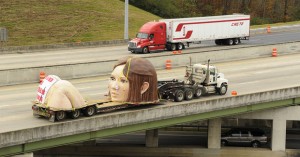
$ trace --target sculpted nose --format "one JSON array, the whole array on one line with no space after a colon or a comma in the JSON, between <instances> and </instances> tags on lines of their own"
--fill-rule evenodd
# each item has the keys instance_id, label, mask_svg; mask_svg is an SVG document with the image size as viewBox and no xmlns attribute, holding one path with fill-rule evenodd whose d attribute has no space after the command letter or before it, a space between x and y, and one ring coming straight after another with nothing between
<instances>
[{"instance_id":1,"label":"sculpted nose","mask_svg":"<svg viewBox=\"0 0 300 157\"><path fill-rule=\"evenodd\" d=\"M119 85L118 85L117 81L115 81L111 83L111 87L116 90L120 89L119 88Z\"/></svg>"}]
</instances>

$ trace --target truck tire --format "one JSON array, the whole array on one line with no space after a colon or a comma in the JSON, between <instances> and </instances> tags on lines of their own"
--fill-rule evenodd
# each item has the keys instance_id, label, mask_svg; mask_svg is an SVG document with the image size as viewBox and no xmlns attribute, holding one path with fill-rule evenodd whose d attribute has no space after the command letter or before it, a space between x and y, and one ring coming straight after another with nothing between
<instances>
[{"instance_id":1,"label":"truck tire","mask_svg":"<svg viewBox=\"0 0 300 157\"><path fill-rule=\"evenodd\" d=\"M216 39L215 42L216 45L222 45L222 43L221 39Z\"/></svg>"},{"instance_id":2,"label":"truck tire","mask_svg":"<svg viewBox=\"0 0 300 157\"><path fill-rule=\"evenodd\" d=\"M177 46L177 48L178 50L182 50L183 48L183 44L182 43L178 43Z\"/></svg>"},{"instance_id":3,"label":"truck tire","mask_svg":"<svg viewBox=\"0 0 300 157\"><path fill-rule=\"evenodd\" d=\"M175 45L177 44L171 44L171 51L175 51L177 46Z\"/></svg>"},{"instance_id":4,"label":"truck tire","mask_svg":"<svg viewBox=\"0 0 300 157\"><path fill-rule=\"evenodd\" d=\"M227 45L233 45L233 39L227 39Z\"/></svg>"},{"instance_id":5,"label":"truck tire","mask_svg":"<svg viewBox=\"0 0 300 157\"><path fill-rule=\"evenodd\" d=\"M166 49L169 51L171 51L171 44L167 43L169 44L166 44Z\"/></svg>"},{"instance_id":6,"label":"truck tire","mask_svg":"<svg viewBox=\"0 0 300 157\"><path fill-rule=\"evenodd\" d=\"M96 115L96 110L95 106L90 106L86 107L83 111L84 115L88 117L93 116L95 113Z\"/></svg>"},{"instance_id":7,"label":"truck tire","mask_svg":"<svg viewBox=\"0 0 300 157\"><path fill-rule=\"evenodd\" d=\"M186 97L183 99L188 100L192 100L194 95L193 91L191 90L193 89L186 89L184 93L184 97Z\"/></svg>"},{"instance_id":8,"label":"truck tire","mask_svg":"<svg viewBox=\"0 0 300 157\"><path fill-rule=\"evenodd\" d=\"M225 95L227 91L227 87L228 89L227 84L226 86L223 82L223 85L222 83L219 89L218 87L218 91L219 95Z\"/></svg>"},{"instance_id":9,"label":"truck tire","mask_svg":"<svg viewBox=\"0 0 300 157\"><path fill-rule=\"evenodd\" d=\"M66 112L64 111L56 111L55 113L55 117L57 121L61 121L65 119L66 117Z\"/></svg>"},{"instance_id":10,"label":"truck tire","mask_svg":"<svg viewBox=\"0 0 300 157\"><path fill-rule=\"evenodd\" d=\"M75 110L71 112L70 111L70 116L72 119L76 119L79 118L81 113L80 110L77 109Z\"/></svg>"},{"instance_id":11,"label":"truck tire","mask_svg":"<svg viewBox=\"0 0 300 157\"><path fill-rule=\"evenodd\" d=\"M199 98L202 94L202 89L200 88L196 88L195 91L194 96L195 98Z\"/></svg>"},{"instance_id":12,"label":"truck tire","mask_svg":"<svg viewBox=\"0 0 300 157\"><path fill-rule=\"evenodd\" d=\"M184 97L184 92L181 90L179 89L175 91L174 100L175 102L179 102L183 101Z\"/></svg>"},{"instance_id":13,"label":"truck tire","mask_svg":"<svg viewBox=\"0 0 300 157\"><path fill-rule=\"evenodd\" d=\"M148 47L144 47L142 50L142 53L146 54L149 53Z\"/></svg>"},{"instance_id":14,"label":"truck tire","mask_svg":"<svg viewBox=\"0 0 300 157\"><path fill-rule=\"evenodd\" d=\"M233 41L233 45L238 45L240 43L238 38L234 38Z\"/></svg>"}]
</instances>

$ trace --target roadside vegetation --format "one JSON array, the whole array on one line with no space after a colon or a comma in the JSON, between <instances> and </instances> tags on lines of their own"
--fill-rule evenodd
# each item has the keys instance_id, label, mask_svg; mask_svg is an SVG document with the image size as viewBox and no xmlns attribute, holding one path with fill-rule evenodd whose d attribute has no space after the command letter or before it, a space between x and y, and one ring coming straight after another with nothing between
<instances>
[{"instance_id":1,"label":"roadside vegetation","mask_svg":"<svg viewBox=\"0 0 300 157\"><path fill-rule=\"evenodd\" d=\"M124 39L124 0L43 0L26 0L22 1L16 0L0 0L0 27L8 29L8 41L4 43L0 43L0 46L15 46L32 45L53 44L79 42L98 41L109 40ZM261 1L253 0L230 1L218 0L207 1L203 0L177 0L167 1L153 0L130 0L129 11L129 38L133 38L141 26L146 22L165 18L205 16L225 14L230 14L238 10L229 9L240 5L247 8L250 11L248 7L254 4L261 4ZM250 28L267 27L268 23L258 23L266 20L257 16L262 13L266 18L270 12L266 6L264 11L258 10L251 18L258 24L266 24L264 25L254 25ZM281 6L282 0L277 0L278 3L269 3L269 1L264 1L267 6L273 5ZM275 24L277 25L294 24L300 24L300 20L295 22ZM298 5L298 1L289 0L288 3L294 3ZM296 15L300 14L300 11L294 9ZM196 10L198 8L202 9L201 12ZM148 7L148 8L140 7L143 5ZM293 19L289 15L288 20ZM149 11L149 6L152 8Z\"/></svg>"},{"instance_id":2,"label":"roadside vegetation","mask_svg":"<svg viewBox=\"0 0 300 157\"><path fill-rule=\"evenodd\" d=\"M96 41L105 40L124 39L124 2L117 0L42 0L26 0L22 1L16 0L0 0L0 11L1 15L0 20L0 27L5 27L9 32L8 42L3 45L8 46L33 45L46 44L51 44L77 42ZM159 17L147 12L133 6L129 6L129 37L134 37L140 26L149 21L158 20Z\"/></svg>"}]
</instances>

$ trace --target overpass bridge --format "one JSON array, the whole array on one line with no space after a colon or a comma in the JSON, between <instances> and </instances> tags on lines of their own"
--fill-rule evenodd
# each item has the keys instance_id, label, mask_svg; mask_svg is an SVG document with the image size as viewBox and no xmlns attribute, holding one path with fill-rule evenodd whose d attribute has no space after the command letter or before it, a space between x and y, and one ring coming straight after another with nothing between
<instances>
[{"instance_id":1,"label":"overpass bridge","mask_svg":"<svg viewBox=\"0 0 300 157\"><path fill-rule=\"evenodd\" d=\"M44 125L33 128L25 128L14 131L0 133L0 156L5 156L25 153L48 148L79 142L92 140L96 138L100 138L137 131L146 130L146 146L151 147L157 146L157 138L155 129L187 122L209 119L209 123L208 148L220 148L220 138L221 128L220 117L230 116L239 114L250 113L259 111L298 105L300 104L300 87L290 87L287 88L235 96L227 96L204 101L200 99L177 103L169 102L161 105L149 106L142 106L135 108L112 113L101 114L91 117L57 123L46 123ZM281 120L273 120L273 127L272 136L274 137L271 144L272 151L285 151L285 144L277 143L285 141L285 136L282 136L282 130L286 128L285 123Z\"/></svg>"}]
</instances>

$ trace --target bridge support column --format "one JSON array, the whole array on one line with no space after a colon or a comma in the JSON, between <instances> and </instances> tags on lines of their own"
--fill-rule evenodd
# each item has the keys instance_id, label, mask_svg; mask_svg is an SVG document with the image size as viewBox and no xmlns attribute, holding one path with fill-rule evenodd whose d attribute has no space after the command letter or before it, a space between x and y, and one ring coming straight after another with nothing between
<instances>
[{"instance_id":1,"label":"bridge support column","mask_svg":"<svg viewBox=\"0 0 300 157\"><path fill-rule=\"evenodd\" d=\"M221 132L221 119L219 118L215 119L209 119L208 124L208 148L216 149L220 149Z\"/></svg>"},{"instance_id":2,"label":"bridge support column","mask_svg":"<svg viewBox=\"0 0 300 157\"><path fill-rule=\"evenodd\" d=\"M274 120L273 118L272 133L272 140L271 147L272 151L285 151L286 141L286 119L276 118Z\"/></svg>"},{"instance_id":3,"label":"bridge support column","mask_svg":"<svg viewBox=\"0 0 300 157\"><path fill-rule=\"evenodd\" d=\"M155 129L151 130L146 130L146 136L145 141L146 139L145 143L146 141L146 147L158 147L158 129Z\"/></svg>"}]
</instances>

